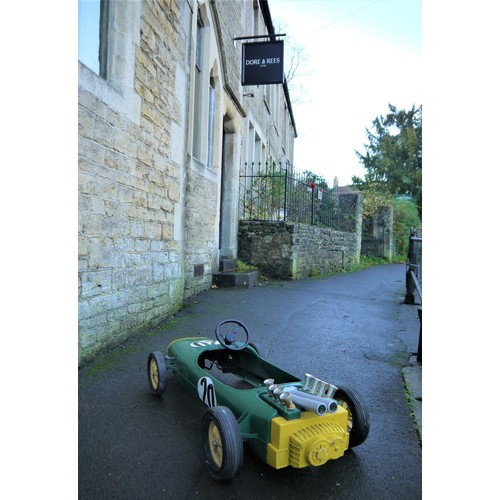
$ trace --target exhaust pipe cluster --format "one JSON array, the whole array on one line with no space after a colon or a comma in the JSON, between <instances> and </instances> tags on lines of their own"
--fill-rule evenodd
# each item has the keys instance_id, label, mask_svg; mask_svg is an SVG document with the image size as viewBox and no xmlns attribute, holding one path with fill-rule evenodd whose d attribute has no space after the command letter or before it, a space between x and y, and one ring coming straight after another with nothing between
<instances>
[{"instance_id":1,"label":"exhaust pipe cluster","mask_svg":"<svg viewBox=\"0 0 500 500\"><path fill-rule=\"evenodd\" d=\"M327 411L334 414L337 409L337 402L327 397L310 392L301 391L298 387L292 386L287 386L286 390L277 384L275 384L273 379L266 379L264 382L268 389L268 395L291 410L298 406L303 409L313 411L320 416L324 415ZM332 394L336 390L336 386L331 386L335 389L329 390ZM329 386L330 384L325 384Z\"/></svg>"},{"instance_id":2,"label":"exhaust pipe cluster","mask_svg":"<svg viewBox=\"0 0 500 500\"><path fill-rule=\"evenodd\" d=\"M332 384L327 383L317 378L310 374L306 373L305 376L305 383L303 389L304 391L321 397L332 398L338 388Z\"/></svg>"}]
</instances>

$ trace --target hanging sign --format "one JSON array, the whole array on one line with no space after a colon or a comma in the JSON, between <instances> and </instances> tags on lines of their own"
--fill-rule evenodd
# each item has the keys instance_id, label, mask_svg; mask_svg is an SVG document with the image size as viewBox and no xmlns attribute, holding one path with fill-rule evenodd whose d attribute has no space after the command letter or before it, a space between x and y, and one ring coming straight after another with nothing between
<instances>
[{"instance_id":1,"label":"hanging sign","mask_svg":"<svg viewBox=\"0 0 500 500\"><path fill-rule=\"evenodd\" d=\"M255 85L260 85L284 83L283 64L284 44L281 39L280 41L273 41L246 43L242 43L242 86Z\"/></svg>"}]
</instances>

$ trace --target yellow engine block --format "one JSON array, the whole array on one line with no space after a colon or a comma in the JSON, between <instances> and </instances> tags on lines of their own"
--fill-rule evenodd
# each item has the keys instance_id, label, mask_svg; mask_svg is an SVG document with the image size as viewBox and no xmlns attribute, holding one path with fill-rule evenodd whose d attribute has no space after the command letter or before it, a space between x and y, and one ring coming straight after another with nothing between
<instances>
[{"instance_id":1,"label":"yellow engine block","mask_svg":"<svg viewBox=\"0 0 500 500\"><path fill-rule=\"evenodd\" d=\"M271 422L271 439L267 449L267 463L277 469L289 466L300 468L311 465L318 466L330 460L340 458L348 448L349 442L349 435L347 431L347 411L339 406L336 412L332 414L328 413L322 416L310 411L302 412L301 418L296 420L287 420L282 417L275 417Z\"/></svg>"}]
</instances>

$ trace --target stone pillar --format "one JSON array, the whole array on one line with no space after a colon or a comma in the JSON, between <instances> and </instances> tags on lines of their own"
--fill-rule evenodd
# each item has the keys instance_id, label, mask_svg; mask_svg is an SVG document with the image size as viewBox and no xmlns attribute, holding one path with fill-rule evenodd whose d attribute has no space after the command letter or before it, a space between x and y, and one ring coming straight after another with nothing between
<instances>
[{"instance_id":1,"label":"stone pillar","mask_svg":"<svg viewBox=\"0 0 500 500\"><path fill-rule=\"evenodd\" d=\"M392 260L393 254L393 209L392 205L387 207L380 207L377 212L375 222L379 229L379 234L383 239L383 257L389 260Z\"/></svg>"},{"instance_id":2,"label":"stone pillar","mask_svg":"<svg viewBox=\"0 0 500 500\"><path fill-rule=\"evenodd\" d=\"M363 201L364 199L362 193L356 193L356 201L354 217L355 217L355 224L356 244L355 263L359 264L360 260L361 250L362 235L363 221Z\"/></svg>"}]
</instances>

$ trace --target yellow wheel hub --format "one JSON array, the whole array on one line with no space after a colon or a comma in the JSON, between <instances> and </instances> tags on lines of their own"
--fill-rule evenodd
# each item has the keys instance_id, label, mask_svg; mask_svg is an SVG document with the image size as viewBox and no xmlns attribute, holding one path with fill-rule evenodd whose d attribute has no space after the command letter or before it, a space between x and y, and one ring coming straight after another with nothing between
<instances>
[{"instance_id":1,"label":"yellow wheel hub","mask_svg":"<svg viewBox=\"0 0 500 500\"><path fill-rule=\"evenodd\" d=\"M152 385L154 389L154 390L158 389L159 383L159 371L158 366L155 359L153 358L150 363L149 370L149 374Z\"/></svg>"},{"instance_id":2,"label":"yellow wheel hub","mask_svg":"<svg viewBox=\"0 0 500 500\"><path fill-rule=\"evenodd\" d=\"M210 452L216 466L220 468L222 466L223 456L222 439L218 428L215 422L211 421L209 425L208 432L208 439L210 448Z\"/></svg>"},{"instance_id":3,"label":"yellow wheel hub","mask_svg":"<svg viewBox=\"0 0 500 500\"><path fill-rule=\"evenodd\" d=\"M353 423L353 417L349 407L345 401L341 400L337 400L338 404L345 409L348 413L347 430L350 433L352 431Z\"/></svg>"}]
</instances>

